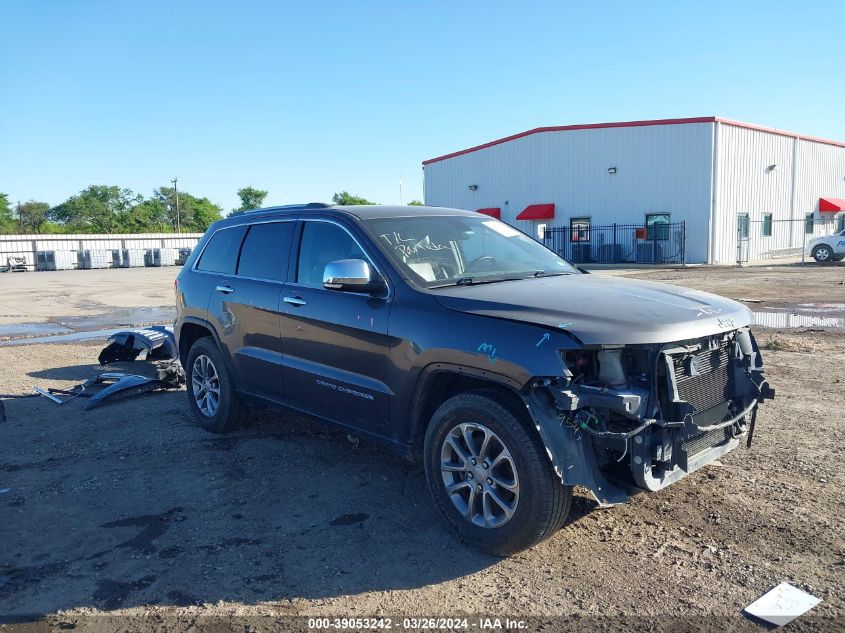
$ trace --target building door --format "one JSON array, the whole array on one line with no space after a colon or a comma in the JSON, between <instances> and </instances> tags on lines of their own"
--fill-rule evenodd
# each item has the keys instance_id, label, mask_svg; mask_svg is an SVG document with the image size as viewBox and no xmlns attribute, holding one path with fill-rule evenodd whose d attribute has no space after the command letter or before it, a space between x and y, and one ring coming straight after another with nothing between
<instances>
[{"instance_id":1,"label":"building door","mask_svg":"<svg viewBox=\"0 0 845 633\"><path fill-rule=\"evenodd\" d=\"M737 263L741 264L748 261L749 233L749 229L750 221L748 213L739 213L737 217Z\"/></svg>"}]
</instances>

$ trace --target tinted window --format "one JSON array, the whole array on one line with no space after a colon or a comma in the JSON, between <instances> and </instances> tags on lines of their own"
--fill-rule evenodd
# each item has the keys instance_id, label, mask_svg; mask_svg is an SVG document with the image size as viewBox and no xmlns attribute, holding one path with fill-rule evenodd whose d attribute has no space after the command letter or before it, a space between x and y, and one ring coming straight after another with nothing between
<instances>
[{"instance_id":1,"label":"tinted window","mask_svg":"<svg viewBox=\"0 0 845 633\"><path fill-rule=\"evenodd\" d=\"M762 218L761 233L763 237L772 237L772 213L763 213Z\"/></svg>"},{"instance_id":2,"label":"tinted window","mask_svg":"<svg viewBox=\"0 0 845 633\"><path fill-rule=\"evenodd\" d=\"M286 279L291 244L294 228L294 222L279 222L275 223L258 224L251 226L242 246L238 267L238 275L264 279L281 281Z\"/></svg>"},{"instance_id":3,"label":"tinted window","mask_svg":"<svg viewBox=\"0 0 845 633\"><path fill-rule=\"evenodd\" d=\"M369 260L358 245L346 231L335 224L324 222L305 222L301 239L297 273L297 279L298 283L314 287L322 287L325 266L330 262L343 259L360 259Z\"/></svg>"},{"instance_id":4,"label":"tinted window","mask_svg":"<svg viewBox=\"0 0 845 633\"><path fill-rule=\"evenodd\" d=\"M202 254L196 269L204 271L230 274L234 274L240 244L244 231L244 227L240 226L220 230L212 236Z\"/></svg>"}]
</instances>

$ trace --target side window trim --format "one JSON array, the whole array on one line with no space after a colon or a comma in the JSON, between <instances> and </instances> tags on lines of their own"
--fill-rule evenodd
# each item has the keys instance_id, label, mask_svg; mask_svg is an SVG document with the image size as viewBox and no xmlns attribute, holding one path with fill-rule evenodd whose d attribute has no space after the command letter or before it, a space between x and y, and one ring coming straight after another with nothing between
<instances>
[{"instance_id":1,"label":"side window trim","mask_svg":"<svg viewBox=\"0 0 845 633\"><path fill-rule=\"evenodd\" d=\"M298 217L298 225L294 237L294 245L291 250L292 259L288 271L288 283L292 286L299 288L309 288L326 292L360 295L359 293L337 290L328 290L320 286L308 286L298 282L299 264L300 254L304 225L309 222L320 222L332 224L345 231L356 244L365 256L367 261L386 285L388 292L385 301L392 299L393 291L390 279L375 262L372 253L348 227L332 218L324 217Z\"/></svg>"},{"instance_id":2,"label":"side window trim","mask_svg":"<svg viewBox=\"0 0 845 633\"><path fill-rule=\"evenodd\" d=\"M232 276L239 278L270 283L285 284L290 278L290 258L287 267L286 274L282 280L278 280L241 275L238 272L243 249L250 231L254 226L266 224L272 224L290 222L297 222L297 217L291 217L282 219L273 219L243 224L246 228L240 245L235 268L235 271ZM295 250L294 245L298 237L297 225L295 226L290 247L291 251Z\"/></svg>"}]
</instances>

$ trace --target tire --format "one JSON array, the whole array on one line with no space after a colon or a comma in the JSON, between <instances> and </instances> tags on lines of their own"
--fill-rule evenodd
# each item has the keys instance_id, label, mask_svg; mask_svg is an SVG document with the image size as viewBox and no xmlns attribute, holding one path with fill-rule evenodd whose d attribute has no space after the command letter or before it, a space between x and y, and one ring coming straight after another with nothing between
<instances>
[{"instance_id":1,"label":"tire","mask_svg":"<svg viewBox=\"0 0 845 633\"><path fill-rule=\"evenodd\" d=\"M226 433L237 429L244 425L247 415L247 408L237 393L222 354L211 337L203 337L194 342L188 354L186 368L187 395L191 409L199 425L213 433ZM217 387L216 407L214 401L213 386ZM210 380L203 380L203 371ZM207 383L212 389L203 389Z\"/></svg>"},{"instance_id":2,"label":"tire","mask_svg":"<svg viewBox=\"0 0 845 633\"><path fill-rule=\"evenodd\" d=\"M450 398L435 411L427 430L424 446L425 471L429 489L438 510L466 543L490 554L507 556L532 546L551 535L563 525L571 505L572 491L570 486L564 486L554 471L538 436L530 431L512 412L491 394L472 392ZM492 432L487 449L488 468L480 459L474 467L469 459L472 454L481 457L485 451L464 451L462 460L456 448L473 446L480 450L486 436L485 432ZM504 506L494 501L494 495L504 502ZM509 517L504 507L509 505L512 511ZM447 492L447 483L452 486L452 493ZM470 496L475 487L475 497Z\"/></svg>"},{"instance_id":3,"label":"tire","mask_svg":"<svg viewBox=\"0 0 845 633\"><path fill-rule=\"evenodd\" d=\"M812 249L812 255L815 260L820 263L826 263L832 261L836 261L834 253L832 248L826 244L820 244Z\"/></svg>"}]
</instances>

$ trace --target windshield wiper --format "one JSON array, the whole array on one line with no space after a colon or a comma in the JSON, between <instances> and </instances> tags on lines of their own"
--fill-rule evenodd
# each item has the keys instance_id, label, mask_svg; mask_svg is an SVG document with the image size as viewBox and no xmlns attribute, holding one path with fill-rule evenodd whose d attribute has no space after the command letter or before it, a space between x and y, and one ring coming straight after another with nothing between
<instances>
[{"instance_id":1,"label":"windshield wiper","mask_svg":"<svg viewBox=\"0 0 845 633\"><path fill-rule=\"evenodd\" d=\"M489 284L508 281L517 281L527 279L524 277L512 277L486 278L478 279L471 277L462 277L452 282L430 286L431 289L455 286L476 285Z\"/></svg>"},{"instance_id":2,"label":"windshield wiper","mask_svg":"<svg viewBox=\"0 0 845 633\"><path fill-rule=\"evenodd\" d=\"M540 270L533 273L532 276L535 278L550 276L554 276L567 275L573 274L574 273L561 271L555 272Z\"/></svg>"}]
</instances>

